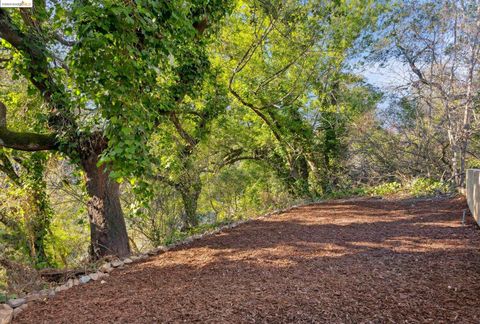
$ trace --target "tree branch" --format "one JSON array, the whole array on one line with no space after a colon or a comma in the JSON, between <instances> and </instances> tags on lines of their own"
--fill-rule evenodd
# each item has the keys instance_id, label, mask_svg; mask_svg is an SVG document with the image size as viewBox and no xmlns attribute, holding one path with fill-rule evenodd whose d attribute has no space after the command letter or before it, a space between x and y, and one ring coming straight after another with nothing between
<instances>
[{"instance_id":1,"label":"tree branch","mask_svg":"<svg viewBox=\"0 0 480 324\"><path fill-rule=\"evenodd\" d=\"M50 102L52 93L49 89L49 84L52 83L48 75L47 67L48 65L47 57L42 49L38 47L38 43L32 40L28 41L26 40L27 36L14 25L9 15L4 9L0 9L0 37L8 42L16 49L27 55L31 60L29 67L29 71L32 75L31 80L34 85L40 90L46 99ZM41 73L34 73L39 71L46 75L42 78L36 78L33 76L37 76Z\"/></svg>"},{"instance_id":2,"label":"tree branch","mask_svg":"<svg viewBox=\"0 0 480 324\"><path fill-rule=\"evenodd\" d=\"M282 137L273 122L269 120L267 116L260 111L256 106L249 102L248 102L241 97L239 93L234 90L231 84L229 86L229 90L230 92L240 103L249 108L263 120L269 127L272 132L274 136L278 141L282 143L283 141Z\"/></svg>"},{"instance_id":3,"label":"tree branch","mask_svg":"<svg viewBox=\"0 0 480 324\"><path fill-rule=\"evenodd\" d=\"M224 156L222 160L216 167L217 171L228 165L231 165L239 161L246 160L251 160L260 161L264 159L265 157L265 152L260 149L256 149L251 152L251 155L244 155L245 151L243 148L237 148L239 149L234 149L229 152Z\"/></svg>"},{"instance_id":4,"label":"tree branch","mask_svg":"<svg viewBox=\"0 0 480 324\"><path fill-rule=\"evenodd\" d=\"M15 132L8 130L6 116L6 106L0 101L0 146L24 151L57 150L59 146L56 137L50 134L41 134L26 132Z\"/></svg>"},{"instance_id":5,"label":"tree branch","mask_svg":"<svg viewBox=\"0 0 480 324\"><path fill-rule=\"evenodd\" d=\"M172 122L177 130L177 131L182 138L188 143L190 147L195 147L198 143L198 141L189 134L182 126L177 116L174 112L172 112L169 117Z\"/></svg>"},{"instance_id":6,"label":"tree branch","mask_svg":"<svg viewBox=\"0 0 480 324\"><path fill-rule=\"evenodd\" d=\"M258 161L262 160L260 157L256 156L240 156L235 158L234 158L224 162L219 165L218 164L218 169L221 169L225 167L226 166L234 164L236 162L246 160L253 160Z\"/></svg>"},{"instance_id":7,"label":"tree branch","mask_svg":"<svg viewBox=\"0 0 480 324\"><path fill-rule=\"evenodd\" d=\"M35 23L26 23L28 29L34 29L28 34L24 33L19 27L14 24L6 10L0 8L0 37L9 43L24 55L28 61L27 67L28 77L31 82L42 94L46 102L52 106L52 114L56 115L56 127L62 127L67 124L74 125L74 121L65 109L66 107L65 101L67 97L62 86L56 83L51 74L48 55L48 50L42 40L38 39L36 35L38 31Z\"/></svg>"},{"instance_id":8,"label":"tree branch","mask_svg":"<svg viewBox=\"0 0 480 324\"><path fill-rule=\"evenodd\" d=\"M56 32L55 34L54 32L54 38L61 44L65 46L71 47L77 44L77 41L72 40L68 40L63 37L60 33Z\"/></svg>"}]
</instances>

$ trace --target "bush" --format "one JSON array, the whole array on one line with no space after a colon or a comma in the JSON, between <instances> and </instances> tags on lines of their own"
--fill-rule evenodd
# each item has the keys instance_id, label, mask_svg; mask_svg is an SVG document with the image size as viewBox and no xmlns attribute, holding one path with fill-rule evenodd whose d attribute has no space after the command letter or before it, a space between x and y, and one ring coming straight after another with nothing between
<instances>
[{"instance_id":1,"label":"bush","mask_svg":"<svg viewBox=\"0 0 480 324\"><path fill-rule=\"evenodd\" d=\"M349 189L344 189L333 191L323 196L322 197L322 198L327 199L338 199L351 197L358 196L362 196L366 194L366 192L364 188L353 188Z\"/></svg>"},{"instance_id":2,"label":"bush","mask_svg":"<svg viewBox=\"0 0 480 324\"><path fill-rule=\"evenodd\" d=\"M410 181L402 183L394 181L380 184L372 187L356 188L337 190L322 196L321 199L337 199L358 196L363 196L367 195L372 196L386 196L398 194L417 197L438 195L441 194L445 194L451 192L451 187L448 183L429 178L415 178Z\"/></svg>"},{"instance_id":3,"label":"bush","mask_svg":"<svg viewBox=\"0 0 480 324\"><path fill-rule=\"evenodd\" d=\"M412 195L417 197L434 195L443 194L450 192L450 187L447 183L427 178L417 178L412 181L408 186L408 192Z\"/></svg>"},{"instance_id":4,"label":"bush","mask_svg":"<svg viewBox=\"0 0 480 324\"><path fill-rule=\"evenodd\" d=\"M368 189L366 191L369 195L378 196L386 196L399 193L401 191L402 187L401 183L395 182L391 182L387 183L384 183Z\"/></svg>"}]
</instances>

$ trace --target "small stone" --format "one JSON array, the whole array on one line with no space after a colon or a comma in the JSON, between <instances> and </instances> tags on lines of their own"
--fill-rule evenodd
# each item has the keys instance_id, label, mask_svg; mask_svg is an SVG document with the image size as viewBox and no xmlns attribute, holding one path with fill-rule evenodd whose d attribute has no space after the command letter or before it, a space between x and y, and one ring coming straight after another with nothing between
<instances>
[{"instance_id":1,"label":"small stone","mask_svg":"<svg viewBox=\"0 0 480 324\"><path fill-rule=\"evenodd\" d=\"M89 275L92 280L96 281L102 278L103 277L108 276L108 273L104 273L99 271L100 272L93 273Z\"/></svg>"},{"instance_id":2,"label":"small stone","mask_svg":"<svg viewBox=\"0 0 480 324\"><path fill-rule=\"evenodd\" d=\"M106 263L104 264L98 269L102 272L108 273L112 271L113 269L111 264L110 263Z\"/></svg>"},{"instance_id":3,"label":"small stone","mask_svg":"<svg viewBox=\"0 0 480 324\"><path fill-rule=\"evenodd\" d=\"M13 312L13 318L17 317L18 315L19 314L25 310L27 307L28 309L28 304L23 304L23 305L19 307L14 309Z\"/></svg>"},{"instance_id":4,"label":"small stone","mask_svg":"<svg viewBox=\"0 0 480 324\"><path fill-rule=\"evenodd\" d=\"M160 252L164 252L168 251L169 248L166 246L159 246L155 249Z\"/></svg>"},{"instance_id":5,"label":"small stone","mask_svg":"<svg viewBox=\"0 0 480 324\"><path fill-rule=\"evenodd\" d=\"M17 308L13 310L13 318L15 318L24 310L21 308Z\"/></svg>"},{"instance_id":6,"label":"small stone","mask_svg":"<svg viewBox=\"0 0 480 324\"><path fill-rule=\"evenodd\" d=\"M80 283L79 279L75 278L73 281L73 285L76 286L80 284Z\"/></svg>"},{"instance_id":7,"label":"small stone","mask_svg":"<svg viewBox=\"0 0 480 324\"><path fill-rule=\"evenodd\" d=\"M129 258L125 258L123 261L124 264L130 264L134 262Z\"/></svg>"},{"instance_id":8,"label":"small stone","mask_svg":"<svg viewBox=\"0 0 480 324\"><path fill-rule=\"evenodd\" d=\"M26 303L26 299L22 298L18 298L16 299L12 299L7 302L8 305L13 308L17 308L21 306Z\"/></svg>"},{"instance_id":9,"label":"small stone","mask_svg":"<svg viewBox=\"0 0 480 324\"><path fill-rule=\"evenodd\" d=\"M14 311L9 305L5 304L0 304L0 324L7 324L11 323L13 316L13 311Z\"/></svg>"},{"instance_id":10,"label":"small stone","mask_svg":"<svg viewBox=\"0 0 480 324\"><path fill-rule=\"evenodd\" d=\"M24 298L28 301L26 302L29 302L41 299L42 297L43 296L39 293L32 293L28 295Z\"/></svg>"},{"instance_id":11,"label":"small stone","mask_svg":"<svg viewBox=\"0 0 480 324\"><path fill-rule=\"evenodd\" d=\"M40 291L37 294L39 295L39 299L43 299L48 298L49 292L51 292L47 289L44 289ZM30 302L30 299L29 301L27 297L27 302Z\"/></svg>"},{"instance_id":12,"label":"small stone","mask_svg":"<svg viewBox=\"0 0 480 324\"><path fill-rule=\"evenodd\" d=\"M105 280L100 280L102 281L99 283L104 284L107 282Z\"/></svg>"},{"instance_id":13,"label":"small stone","mask_svg":"<svg viewBox=\"0 0 480 324\"><path fill-rule=\"evenodd\" d=\"M66 284L67 287L70 288L74 286L74 281L73 279L69 279Z\"/></svg>"},{"instance_id":14,"label":"small stone","mask_svg":"<svg viewBox=\"0 0 480 324\"><path fill-rule=\"evenodd\" d=\"M56 293L54 289L51 289L48 294L49 299L50 298L53 298L54 297Z\"/></svg>"},{"instance_id":15,"label":"small stone","mask_svg":"<svg viewBox=\"0 0 480 324\"><path fill-rule=\"evenodd\" d=\"M131 262L135 262L139 260L141 258L138 256L132 256L129 258L133 261Z\"/></svg>"},{"instance_id":16,"label":"small stone","mask_svg":"<svg viewBox=\"0 0 480 324\"><path fill-rule=\"evenodd\" d=\"M0 304L0 310L9 310L7 311L13 310L13 308L7 304Z\"/></svg>"},{"instance_id":17,"label":"small stone","mask_svg":"<svg viewBox=\"0 0 480 324\"><path fill-rule=\"evenodd\" d=\"M65 284L63 285L62 285L58 288L60 288L60 291L64 291L69 289L71 287L69 287Z\"/></svg>"},{"instance_id":18,"label":"small stone","mask_svg":"<svg viewBox=\"0 0 480 324\"><path fill-rule=\"evenodd\" d=\"M115 268L120 267L124 265L124 264L125 263L120 260L116 260L111 262L111 266Z\"/></svg>"},{"instance_id":19,"label":"small stone","mask_svg":"<svg viewBox=\"0 0 480 324\"><path fill-rule=\"evenodd\" d=\"M53 290L57 293L61 292L62 290L60 287L60 286L57 287Z\"/></svg>"},{"instance_id":20,"label":"small stone","mask_svg":"<svg viewBox=\"0 0 480 324\"><path fill-rule=\"evenodd\" d=\"M44 289L38 292L42 297L44 297L48 296L49 292L49 289Z\"/></svg>"},{"instance_id":21,"label":"small stone","mask_svg":"<svg viewBox=\"0 0 480 324\"><path fill-rule=\"evenodd\" d=\"M81 276L79 279L79 280L81 284L85 284L89 282L91 279L91 277L87 275L83 275L85 276Z\"/></svg>"}]
</instances>

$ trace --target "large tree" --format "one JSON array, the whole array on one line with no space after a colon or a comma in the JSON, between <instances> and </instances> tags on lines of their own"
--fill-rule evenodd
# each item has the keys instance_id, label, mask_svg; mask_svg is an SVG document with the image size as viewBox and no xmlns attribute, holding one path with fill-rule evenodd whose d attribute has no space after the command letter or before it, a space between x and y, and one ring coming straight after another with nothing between
<instances>
[{"instance_id":1,"label":"large tree","mask_svg":"<svg viewBox=\"0 0 480 324\"><path fill-rule=\"evenodd\" d=\"M111 254L122 256L129 255L130 249L120 201L119 177L142 172L149 161L145 158L148 148L146 143L161 121L160 116L175 114L176 104L200 81L208 63L204 49L208 40L207 31L228 9L225 1L91 1L58 2L35 1L33 9L0 9L0 35L6 59L12 60L9 67L29 80L42 96L48 108L46 114L38 117L49 120L44 133L18 132L7 125L7 107L0 103L0 145L17 150L30 151L50 150L62 153L83 169L86 177L86 187L89 197L88 210L91 232L91 257L96 258Z\"/></svg>"},{"instance_id":2,"label":"large tree","mask_svg":"<svg viewBox=\"0 0 480 324\"><path fill-rule=\"evenodd\" d=\"M355 79L346 74L348 67L348 57L364 35L365 30L375 22L383 3L366 0L346 1L325 1L321 0L303 1L253 1L240 1L237 9L230 18L222 34L224 42L218 50L220 57L227 57L229 91L235 100L234 104L246 107L267 127L273 139L265 141L261 150L265 158L284 181L292 194L298 196L312 195L308 179L325 177L319 170L324 166L331 169L329 158L334 156L331 150L342 151L341 147L332 136L340 136L341 127L334 129L336 122L346 116L348 92L357 85ZM319 145L319 137L325 136L325 145ZM324 149L324 158L317 156L320 149ZM245 155L245 151L237 150L238 157Z\"/></svg>"}]
</instances>

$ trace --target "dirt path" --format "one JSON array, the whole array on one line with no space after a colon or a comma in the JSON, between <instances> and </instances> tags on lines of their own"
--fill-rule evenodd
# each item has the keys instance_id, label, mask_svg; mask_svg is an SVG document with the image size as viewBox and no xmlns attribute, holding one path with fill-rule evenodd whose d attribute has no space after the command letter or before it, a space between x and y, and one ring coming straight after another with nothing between
<instances>
[{"instance_id":1,"label":"dirt path","mask_svg":"<svg viewBox=\"0 0 480 324\"><path fill-rule=\"evenodd\" d=\"M447 200L369 200L325 203L303 207L265 220L254 221L217 235L200 240L180 249L152 258L147 262L113 272L106 285L96 282L59 293L55 298L33 305L19 316L15 323L148 323L160 322L233 323L413 323L439 323L443 322L480 323L480 231L469 218L467 226L461 226L461 215L466 203L459 198Z\"/></svg>"}]
</instances>

